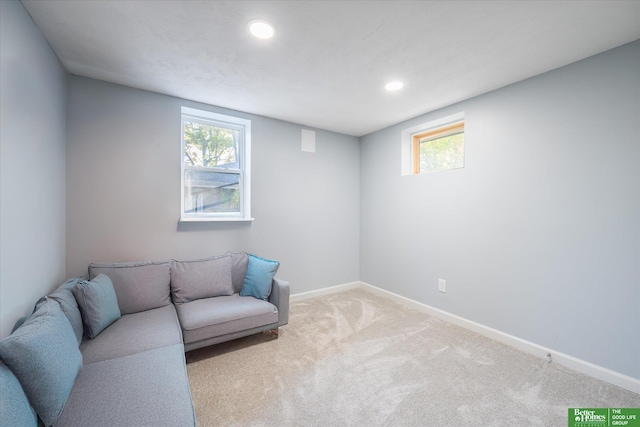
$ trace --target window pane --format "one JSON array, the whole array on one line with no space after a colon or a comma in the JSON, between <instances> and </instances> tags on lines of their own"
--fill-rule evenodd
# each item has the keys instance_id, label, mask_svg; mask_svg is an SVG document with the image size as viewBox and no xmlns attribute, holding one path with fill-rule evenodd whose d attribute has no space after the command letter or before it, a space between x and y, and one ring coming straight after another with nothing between
<instances>
[{"instance_id":1,"label":"window pane","mask_svg":"<svg viewBox=\"0 0 640 427\"><path fill-rule=\"evenodd\" d=\"M430 140L424 142L420 142L420 173L452 169L464 168L464 132L452 135Z\"/></svg>"},{"instance_id":2,"label":"window pane","mask_svg":"<svg viewBox=\"0 0 640 427\"><path fill-rule=\"evenodd\" d=\"M184 134L184 164L187 166L193 166L227 168L239 169L239 154L238 150L240 135L240 131L236 129L232 129L196 122L185 121L183 130Z\"/></svg>"},{"instance_id":3,"label":"window pane","mask_svg":"<svg viewBox=\"0 0 640 427\"><path fill-rule=\"evenodd\" d=\"M240 213L239 192L239 187L240 175L233 173L224 173L201 171L185 170L184 205L184 213Z\"/></svg>"}]
</instances>

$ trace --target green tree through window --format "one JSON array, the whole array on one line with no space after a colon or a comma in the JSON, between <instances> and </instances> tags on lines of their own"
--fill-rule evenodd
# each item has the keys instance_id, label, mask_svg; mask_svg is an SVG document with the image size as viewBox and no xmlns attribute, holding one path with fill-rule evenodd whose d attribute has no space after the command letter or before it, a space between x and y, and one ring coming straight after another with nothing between
<instances>
[{"instance_id":1,"label":"green tree through window","mask_svg":"<svg viewBox=\"0 0 640 427\"><path fill-rule=\"evenodd\" d=\"M239 131L195 122L184 122L185 163L192 166L211 167L237 164Z\"/></svg>"},{"instance_id":2,"label":"green tree through window","mask_svg":"<svg viewBox=\"0 0 640 427\"><path fill-rule=\"evenodd\" d=\"M457 134L426 141L420 143L420 151L419 155L420 161L420 172L432 172L442 170L456 169L464 167L464 133Z\"/></svg>"}]
</instances>

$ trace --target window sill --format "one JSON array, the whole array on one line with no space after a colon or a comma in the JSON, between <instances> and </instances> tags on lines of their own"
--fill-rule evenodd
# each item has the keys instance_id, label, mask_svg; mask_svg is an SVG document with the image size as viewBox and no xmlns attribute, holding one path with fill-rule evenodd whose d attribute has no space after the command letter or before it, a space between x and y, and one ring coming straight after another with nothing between
<instances>
[{"instance_id":1,"label":"window sill","mask_svg":"<svg viewBox=\"0 0 640 427\"><path fill-rule=\"evenodd\" d=\"M226 218L218 217L220 218L212 217L202 217L198 218L180 218L179 223L203 222L252 222L256 218L244 218L224 217Z\"/></svg>"}]
</instances>

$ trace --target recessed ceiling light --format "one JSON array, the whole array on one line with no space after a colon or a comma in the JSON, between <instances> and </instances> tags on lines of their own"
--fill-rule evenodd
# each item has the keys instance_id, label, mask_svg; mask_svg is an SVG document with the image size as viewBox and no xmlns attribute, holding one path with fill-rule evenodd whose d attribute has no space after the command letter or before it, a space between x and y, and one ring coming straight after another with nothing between
<instances>
[{"instance_id":1,"label":"recessed ceiling light","mask_svg":"<svg viewBox=\"0 0 640 427\"><path fill-rule=\"evenodd\" d=\"M268 39L273 37L275 31L273 25L268 22L264 20L259 19L255 19L248 23L248 27L251 34L258 38L263 39Z\"/></svg>"},{"instance_id":2,"label":"recessed ceiling light","mask_svg":"<svg viewBox=\"0 0 640 427\"><path fill-rule=\"evenodd\" d=\"M396 91L400 89L404 86L404 83L400 81L394 81L390 82L385 85L385 89L388 91Z\"/></svg>"}]
</instances>

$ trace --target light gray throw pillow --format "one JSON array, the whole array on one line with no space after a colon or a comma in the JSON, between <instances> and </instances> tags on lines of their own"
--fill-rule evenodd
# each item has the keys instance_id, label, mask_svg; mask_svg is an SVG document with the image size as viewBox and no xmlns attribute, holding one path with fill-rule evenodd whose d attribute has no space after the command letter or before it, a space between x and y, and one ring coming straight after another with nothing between
<instances>
[{"instance_id":1,"label":"light gray throw pillow","mask_svg":"<svg viewBox=\"0 0 640 427\"><path fill-rule=\"evenodd\" d=\"M230 255L227 255L218 257L194 261L173 261L171 271L171 285L173 296L174 303L185 303L199 299L220 296L228 296L234 293L232 282L232 259Z\"/></svg>"},{"instance_id":2,"label":"light gray throw pillow","mask_svg":"<svg viewBox=\"0 0 640 427\"><path fill-rule=\"evenodd\" d=\"M113 285L109 277L103 274L100 274L90 281L81 280L73 287L73 292L80 308L84 325L88 336L93 339L101 332L114 322L120 318L121 314Z\"/></svg>"},{"instance_id":3,"label":"light gray throw pillow","mask_svg":"<svg viewBox=\"0 0 640 427\"><path fill-rule=\"evenodd\" d=\"M72 327L56 301L47 299L15 332L0 342L0 357L18 379L30 403L46 426L55 424L62 412L82 363L82 359Z\"/></svg>"}]
</instances>

